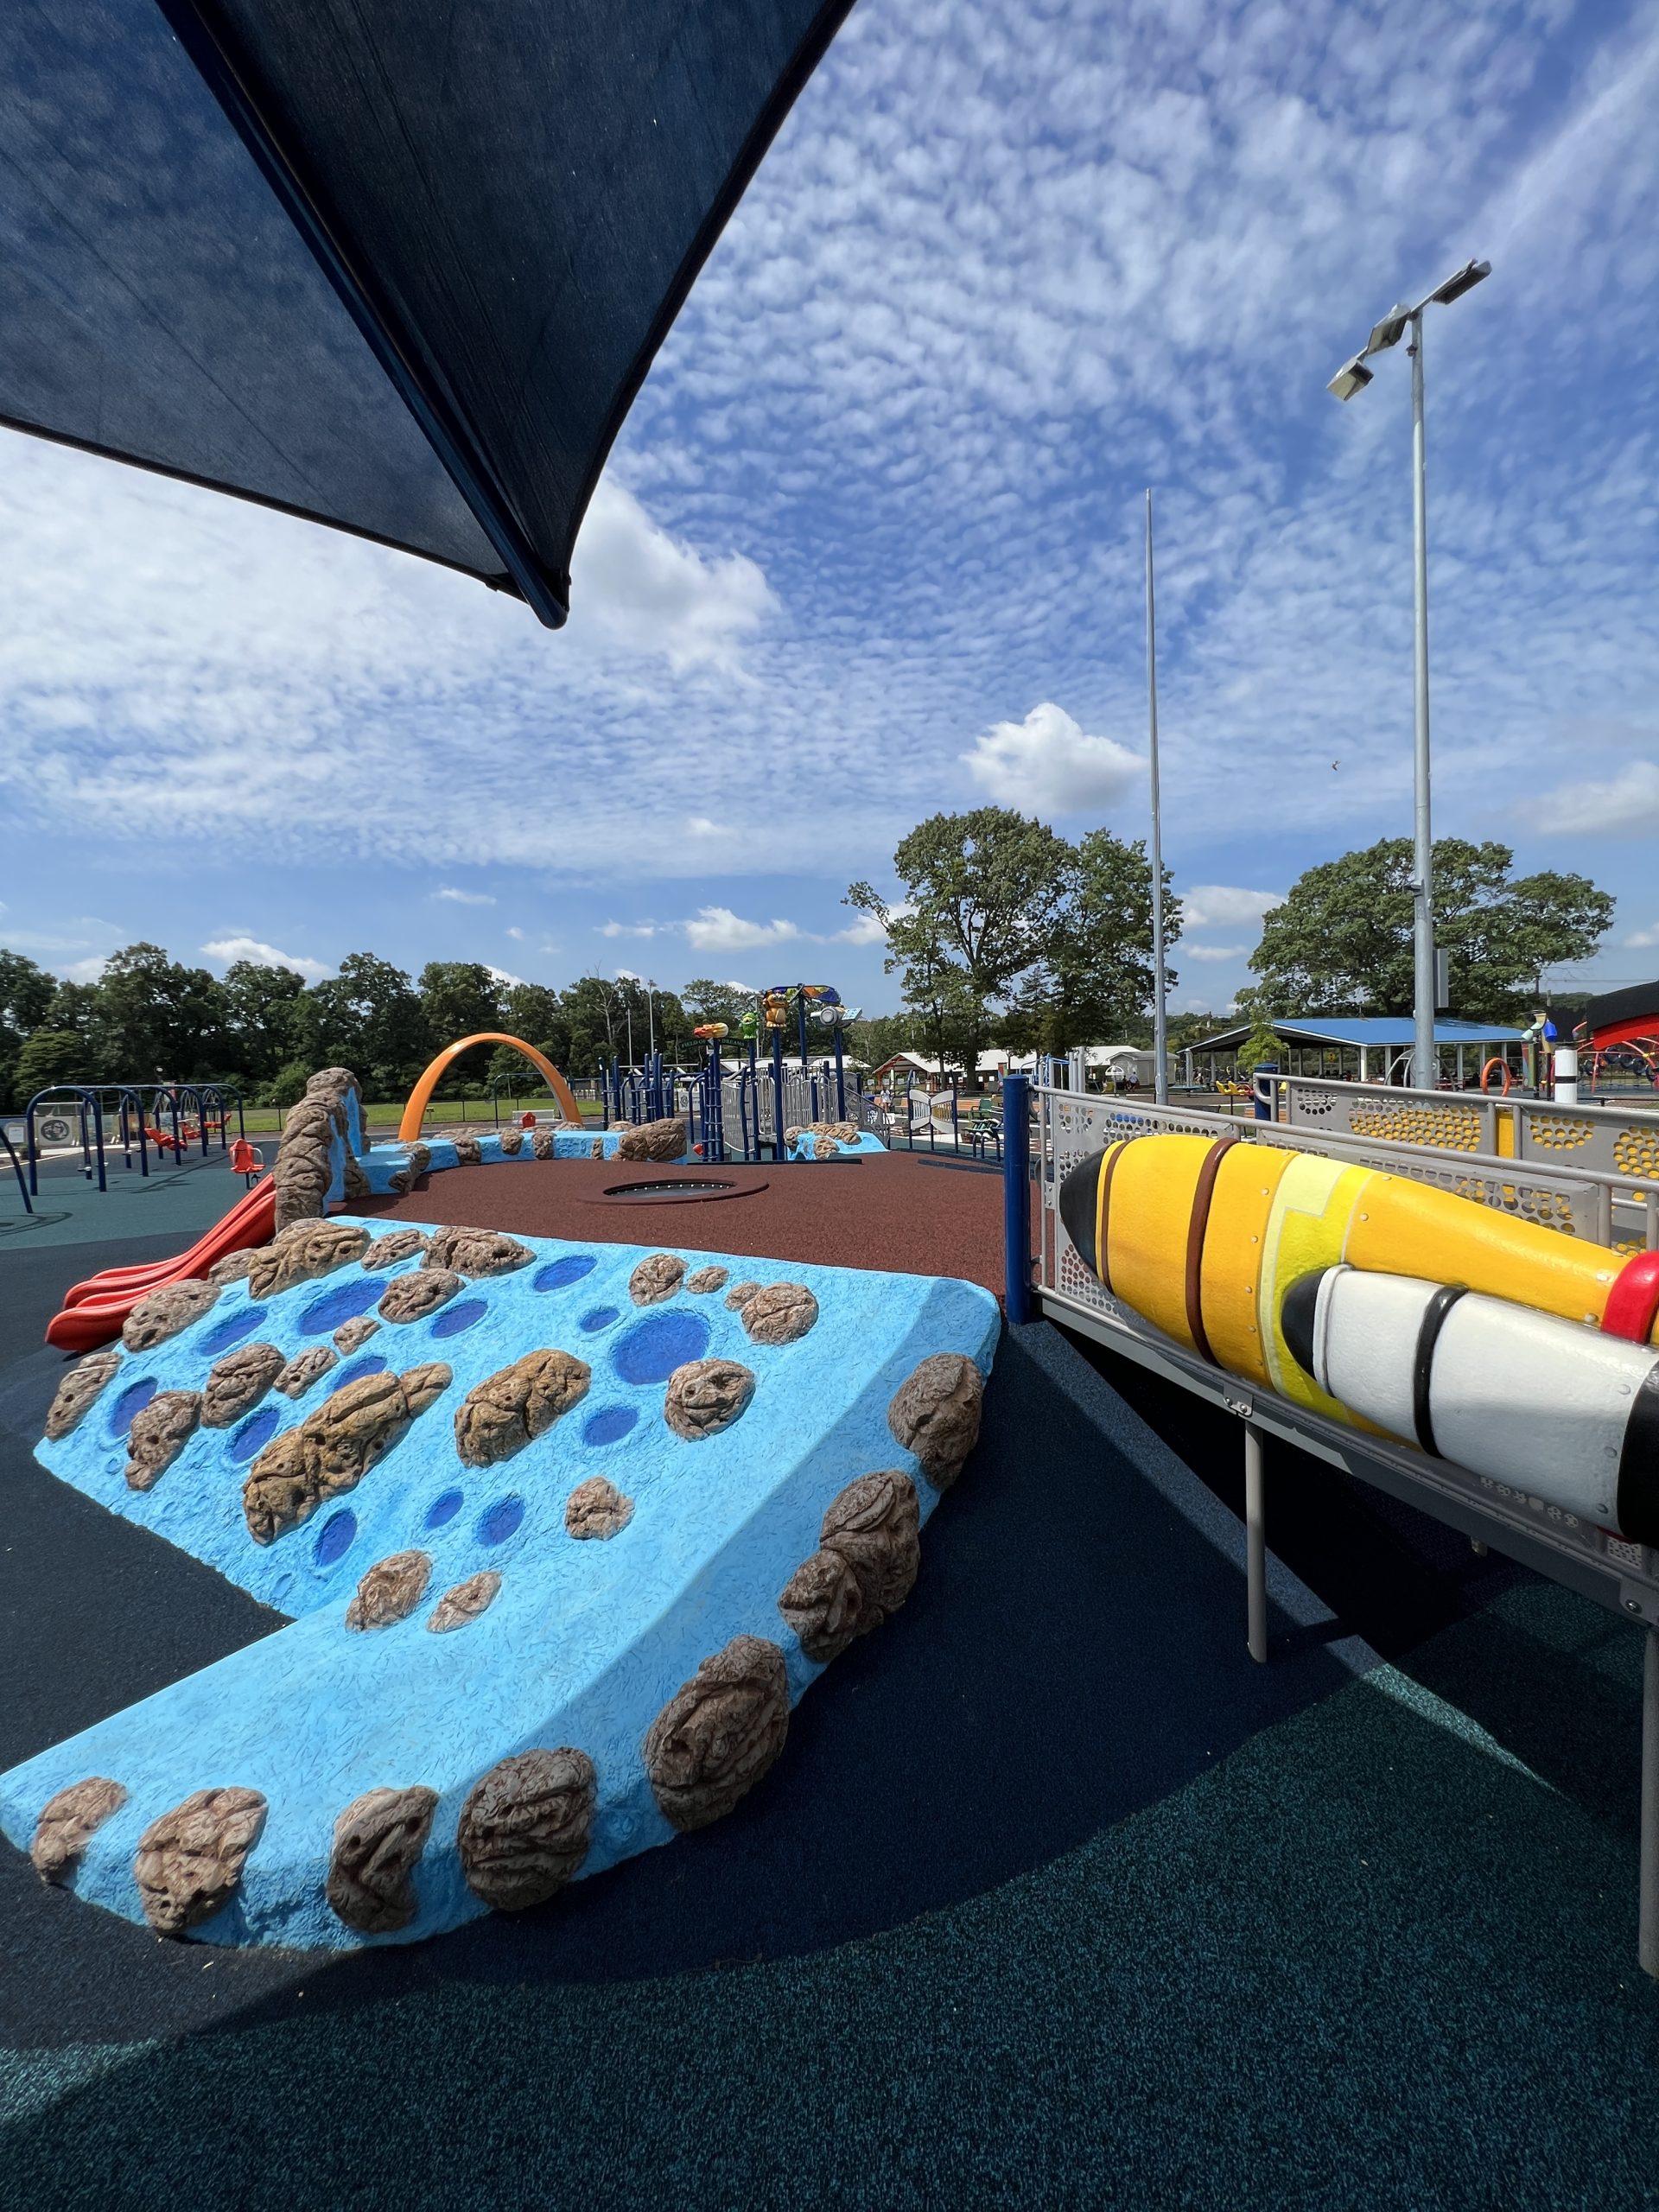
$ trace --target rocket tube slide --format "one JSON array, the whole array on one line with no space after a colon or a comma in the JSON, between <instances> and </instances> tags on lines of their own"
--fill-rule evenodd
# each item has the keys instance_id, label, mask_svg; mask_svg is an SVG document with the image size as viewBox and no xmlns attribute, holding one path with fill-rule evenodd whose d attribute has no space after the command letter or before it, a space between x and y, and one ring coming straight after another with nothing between
<instances>
[{"instance_id":1,"label":"rocket tube slide","mask_svg":"<svg viewBox=\"0 0 1659 2212\"><path fill-rule=\"evenodd\" d=\"M1604 1526L1659 1529L1659 1471L1648 1504L1646 1467L1659 1469L1659 1383L1648 1340L1659 1326L1659 1262L1646 1253L1628 1258L1447 1192L1313 1153L1201 1136L1144 1134L1084 1160L1062 1179L1058 1210L1075 1250L1113 1295L1184 1349L1242 1378L1351 1427L1387 1433L1562 1503ZM1345 1319L1327 1355L1317 1350L1312 1301L1326 1277L1367 1287L1329 1292L1331 1313L1367 1313L1358 1333ZM1375 1352L1373 1366L1356 1365L1356 1344Z\"/></svg>"},{"instance_id":2,"label":"rocket tube slide","mask_svg":"<svg viewBox=\"0 0 1659 2212\"><path fill-rule=\"evenodd\" d=\"M1646 1544L1659 1544L1659 1352L1497 1299L1417 1278L1373 1274L1340 1265L1298 1279L1284 1300L1283 1331L1294 1357L1327 1394L1395 1437Z\"/></svg>"}]
</instances>

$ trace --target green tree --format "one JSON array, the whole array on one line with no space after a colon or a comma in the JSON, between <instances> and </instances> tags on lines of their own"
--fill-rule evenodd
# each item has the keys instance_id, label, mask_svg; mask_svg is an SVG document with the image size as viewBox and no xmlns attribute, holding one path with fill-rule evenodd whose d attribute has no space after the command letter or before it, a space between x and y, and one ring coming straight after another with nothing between
<instances>
[{"instance_id":1,"label":"green tree","mask_svg":"<svg viewBox=\"0 0 1659 2212\"><path fill-rule=\"evenodd\" d=\"M46 1024L47 1014L58 988L57 979L26 956L0 948L0 1024L22 1039Z\"/></svg>"},{"instance_id":2,"label":"green tree","mask_svg":"<svg viewBox=\"0 0 1659 2212\"><path fill-rule=\"evenodd\" d=\"M222 986L207 970L174 963L162 948L143 940L111 956L97 987L91 1029L95 1058L109 1078L143 1082L198 1077L220 1069L226 1058L226 1006Z\"/></svg>"},{"instance_id":3,"label":"green tree","mask_svg":"<svg viewBox=\"0 0 1659 2212\"><path fill-rule=\"evenodd\" d=\"M302 1035L302 1003L306 988L302 977L292 969L239 960L228 968L223 984L226 1046L229 1068L248 1084L260 1085L298 1058Z\"/></svg>"},{"instance_id":4,"label":"green tree","mask_svg":"<svg viewBox=\"0 0 1659 2212\"><path fill-rule=\"evenodd\" d=\"M87 1084L94 1079L85 1039L70 1032L38 1029L22 1045L17 1057L14 1079L17 1103L22 1106L38 1091L67 1084Z\"/></svg>"},{"instance_id":5,"label":"green tree","mask_svg":"<svg viewBox=\"0 0 1659 2212\"><path fill-rule=\"evenodd\" d=\"M544 985L524 982L508 986L503 1000L503 1027L537 1048L563 1071L569 1052L569 1025L558 992Z\"/></svg>"},{"instance_id":6,"label":"green tree","mask_svg":"<svg viewBox=\"0 0 1659 2212\"><path fill-rule=\"evenodd\" d=\"M692 1024L724 1021L734 1035L746 1013L755 1008L756 995L734 985L721 983L709 978L696 978L685 983L678 995Z\"/></svg>"},{"instance_id":7,"label":"green tree","mask_svg":"<svg viewBox=\"0 0 1659 2212\"><path fill-rule=\"evenodd\" d=\"M1412 847L1408 838L1385 840L1307 870L1294 884L1284 904L1270 911L1252 961L1263 1002L1279 1014L1364 1012L1400 1017L1410 1014L1414 1002ZM1448 838L1434 842L1433 876L1436 941L1449 955L1451 1007L1462 1018L1508 1021L1524 1010L1548 965L1588 957L1611 924L1615 902L1585 877L1548 873L1515 880L1512 849L1500 843Z\"/></svg>"},{"instance_id":8,"label":"green tree","mask_svg":"<svg viewBox=\"0 0 1659 2212\"><path fill-rule=\"evenodd\" d=\"M435 1052L467 1035L500 1030L504 1022L500 985L490 967L477 962L429 962L422 969L418 981L420 1003ZM452 1064L452 1075L469 1082L482 1082L488 1053L481 1046Z\"/></svg>"},{"instance_id":9,"label":"green tree","mask_svg":"<svg viewBox=\"0 0 1659 2212\"><path fill-rule=\"evenodd\" d=\"M1098 829L1080 839L1068 872L1068 895L1038 977L1039 1034L1016 1049L1061 1052L1076 1046L1135 1041L1154 999L1152 869L1143 840L1126 842ZM1168 965L1168 951L1182 933L1182 909L1166 868L1163 885L1166 988L1173 988L1179 977Z\"/></svg>"},{"instance_id":10,"label":"green tree","mask_svg":"<svg viewBox=\"0 0 1659 2212\"><path fill-rule=\"evenodd\" d=\"M302 1058L311 1070L334 1065L350 1067L364 1087L364 1096L394 1099L407 1092L432 1054L432 1042L423 1006L406 972L366 951L346 956L336 976L307 990L301 1005Z\"/></svg>"},{"instance_id":11,"label":"green tree","mask_svg":"<svg viewBox=\"0 0 1659 2212\"><path fill-rule=\"evenodd\" d=\"M1007 809L986 806L961 815L935 815L910 832L894 852L893 869L904 890L904 900L890 905L863 880L849 886L845 902L875 917L887 934L887 972L902 971L906 1002L922 1014L943 1058L959 1059L970 1072L992 1024L991 1002L1007 996L1049 953L1068 891L1073 855L1066 842L1046 825Z\"/></svg>"}]
</instances>

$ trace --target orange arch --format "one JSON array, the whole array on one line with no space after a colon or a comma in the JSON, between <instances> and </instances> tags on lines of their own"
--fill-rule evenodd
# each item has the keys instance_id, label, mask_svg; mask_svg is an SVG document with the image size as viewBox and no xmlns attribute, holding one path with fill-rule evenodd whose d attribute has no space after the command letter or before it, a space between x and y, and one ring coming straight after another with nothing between
<instances>
[{"instance_id":1,"label":"orange arch","mask_svg":"<svg viewBox=\"0 0 1659 2212\"><path fill-rule=\"evenodd\" d=\"M580 1107L566 1080L539 1052L518 1038L499 1033L481 1033L464 1038L451 1045L431 1062L417 1082L403 1112L398 1132L399 1142L409 1143L420 1138L425 1110L442 1074L459 1055L485 1042L508 1046L524 1055L544 1077L550 1090L570 1122L582 1121Z\"/></svg>"}]
</instances>

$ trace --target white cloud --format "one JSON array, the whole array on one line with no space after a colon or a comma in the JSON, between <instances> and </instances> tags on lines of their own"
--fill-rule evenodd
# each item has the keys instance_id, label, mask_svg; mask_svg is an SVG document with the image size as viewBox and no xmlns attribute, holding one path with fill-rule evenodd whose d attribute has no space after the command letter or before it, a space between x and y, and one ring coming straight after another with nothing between
<instances>
[{"instance_id":1,"label":"white cloud","mask_svg":"<svg viewBox=\"0 0 1659 2212\"><path fill-rule=\"evenodd\" d=\"M1111 806L1144 777L1146 762L1113 739L1086 734L1071 715L1050 701L1032 709L1022 723L1000 721L977 738L970 752L960 755L974 779L999 804L1043 815L1073 813Z\"/></svg>"},{"instance_id":2,"label":"white cloud","mask_svg":"<svg viewBox=\"0 0 1659 2212\"><path fill-rule=\"evenodd\" d=\"M1203 963L1219 963L1239 959L1246 956L1251 948L1246 944L1218 945L1198 944L1184 938L1173 956L1178 959L1190 959Z\"/></svg>"},{"instance_id":3,"label":"white cloud","mask_svg":"<svg viewBox=\"0 0 1659 2212\"><path fill-rule=\"evenodd\" d=\"M56 970L66 981L79 982L97 982L101 979L107 963L105 957L96 956L69 963Z\"/></svg>"},{"instance_id":4,"label":"white cloud","mask_svg":"<svg viewBox=\"0 0 1659 2212\"><path fill-rule=\"evenodd\" d=\"M744 919L727 906L711 906L702 907L697 917L684 923L689 943L699 952L758 949L803 939L804 934L794 923L783 919L762 922Z\"/></svg>"},{"instance_id":5,"label":"white cloud","mask_svg":"<svg viewBox=\"0 0 1659 2212\"><path fill-rule=\"evenodd\" d=\"M1523 810L1541 826L1563 835L1603 835L1617 837L1647 837L1659 831L1659 765L1643 760L1633 761L1607 780L1588 779L1564 785L1527 805Z\"/></svg>"},{"instance_id":6,"label":"white cloud","mask_svg":"<svg viewBox=\"0 0 1659 2212\"><path fill-rule=\"evenodd\" d=\"M629 925L613 919L599 926L598 934L611 939L625 937L641 938L651 938L657 933L656 925L649 924Z\"/></svg>"},{"instance_id":7,"label":"white cloud","mask_svg":"<svg viewBox=\"0 0 1659 2212\"><path fill-rule=\"evenodd\" d=\"M659 652L676 673L707 666L729 673L741 672L742 644L776 608L777 602L759 565L740 552L711 561L655 523L633 495L607 475L601 480L583 523L572 562L572 626L590 623L607 638L638 652Z\"/></svg>"},{"instance_id":8,"label":"white cloud","mask_svg":"<svg viewBox=\"0 0 1659 2212\"><path fill-rule=\"evenodd\" d=\"M512 972L492 963L486 963L489 973L494 980L505 987L510 988L524 984L525 979Z\"/></svg>"},{"instance_id":9,"label":"white cloud","mask_svg":"<svg viewBox=\"0 0 1659 2212\"><path fill-rule=\"evenodd\" d=\"M1180 893L1184 927L1198 928L1259 923L1265 912L1284 902L1285 893L1221 885L1197 885Z\"/></svg>"},{"instance_id":10,"label":"white cloud","mask_svg":"<svg viewBox=\"0 0 1659 2212\"><path fill-rule=\"evenodd\" d=\"M526 933L523 928L516 925L510 925L505 932L510 938L518 941L522 941L525 938Z\"/></svg>"},{"instance_id":11,"label":"white cloud","mask_svg":"<svg viewBox=\"0 0 1659 2212\"><path fill-rule=\"evenodd\" d=\"M316 982L332 976L336 970L327 963L306 957L291 955L248 935L234 935L210 940L199 948L205 954L229 964L238 962L290 969L302 976L309 982Z\"/></svg>"},{"instance_id":12,"label":"white cloud","mask_svg":"<svg viewBox=\"0 0 1659 2212\"><path fill-rule=\"evenodd\" d=\"M435 899L467 906L493 906L498 902L493 895L451 887L443 887L434 891L430 895Z\"/></svg>"},{"instance_id":13,"label":"white cloud","mask_svg":"<svg viewBox=\"0 0 1659 2212\"><path fill-rule=\"evenodd\" d=\"M834 933L832 941L859 946L885 945L888 934L878 917L872 913L862 912L850 925Z\"/></svg>"},{"instance_id":14,"label":"white cloud","mask_svg":"<svg viewBox=\"0 0 1659 2212\"><path fill-rule=\"evenodd\" d=\"M1640 930L1626 937L1622 942L1629 949L1649 949L1659 945L1659 923Z\"/></svg>"}]
</instances>

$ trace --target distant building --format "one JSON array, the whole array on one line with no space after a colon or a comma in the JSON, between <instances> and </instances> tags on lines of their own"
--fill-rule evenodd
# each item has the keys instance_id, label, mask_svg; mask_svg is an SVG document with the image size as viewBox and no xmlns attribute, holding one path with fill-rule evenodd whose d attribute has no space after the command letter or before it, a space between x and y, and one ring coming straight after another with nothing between
<instances>
[{"instance_id":1,"label":"distant building","mask_svg":"<svg viewBox=\"0 0 1659 2212\"><path fill-rule=\"evenodd\" d=\"M1412 1017L1363 1017L1332 1015L1281 1020L1268 1025L1281 1046L1280 1071L1291 1076L1325 1076L1336 1079L1403 1083L1414 1042ZM1442 1072L1460 1084L1478 1083L1483 1067L1495 1057L1519 1071L1525 1033L1503 1025L1464 1022L1443 1018L1436 1020L1434 1033ZM1212 1090L1219 1073L1231 1071L1238 1052L1254 1031L1247 1022L1199 1040L1183 1051L1187 1084Z\"/></svg>"}]
</instances>

